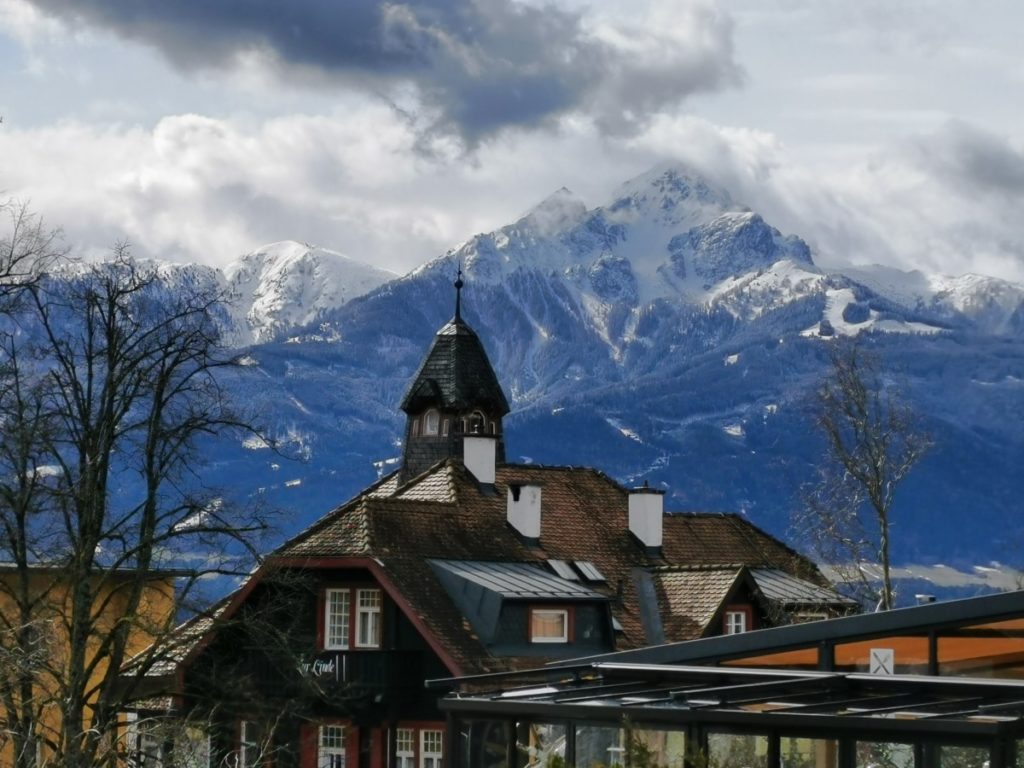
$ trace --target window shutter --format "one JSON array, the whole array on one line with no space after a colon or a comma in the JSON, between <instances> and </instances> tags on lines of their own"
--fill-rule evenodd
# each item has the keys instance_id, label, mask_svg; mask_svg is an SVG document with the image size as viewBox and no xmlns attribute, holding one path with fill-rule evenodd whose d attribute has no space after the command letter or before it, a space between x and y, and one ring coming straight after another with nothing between
<instances>
[{"instance_id":1,"label":"window shutter","mask_svg":"<svg viewBox=\"0 0 1024 768\"><path fill-rule=\"evenodd\" d=\"M300 725L299 744L299 768L316 768L317 759L318 735L318 725Z\"/></svg>"}]
</instances>

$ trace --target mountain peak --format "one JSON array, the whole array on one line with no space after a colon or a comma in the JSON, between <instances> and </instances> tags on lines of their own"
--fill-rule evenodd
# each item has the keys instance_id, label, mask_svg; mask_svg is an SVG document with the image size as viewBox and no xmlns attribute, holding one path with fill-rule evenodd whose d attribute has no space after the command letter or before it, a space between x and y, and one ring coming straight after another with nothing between
<instances>
[{"instance_id":1,"label":"mountain peak","mask_svg":"<svg viewBox=\"0 0 1024 768\"><path fill-rule=\"evenodd\" d=\"M520 220L522 224L530 226L538 235L553 235L566 230L581 220L587 214L587 208L583 201L568 189L563 186L547 197L525 214Z\"/></svg>"},{"instance_id":2,"label":"mountain peak","mask_svg":"<svg viewBox=\"0 0 1024 768\"><path fill-rule=\"evenodd\" d=\"M338 252L304 243L288 240L265 245L241 257L225 269L225 275L236 302L235 312L242 321L238 325L248 328L254 341L266 341L282 329L311 322L320 312L337 307L396 277L393 273L359 261Z\"/></svg>"},{"instance_id":3,"label":"mountain peak","mask_svg":"<svg viewBox=\"0 0 1024 768\"><path fill-rule=\"evenodd\" d=\"M721 212L735 207L727 190L709 181L691 169L677 163L661 163L621 185L615 194L614 201L608 208L616 213L632 210L649 214L655 213L668 220L679 220L700 211L711 210Z\"/></svg>"}]
</instances>

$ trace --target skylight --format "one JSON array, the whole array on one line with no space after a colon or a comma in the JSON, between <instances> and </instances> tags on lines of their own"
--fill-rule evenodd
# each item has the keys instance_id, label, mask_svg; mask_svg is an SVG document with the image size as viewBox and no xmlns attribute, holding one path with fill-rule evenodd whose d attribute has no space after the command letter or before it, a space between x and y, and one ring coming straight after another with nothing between
<instances>
[{"instance_id":1,"label":"skylight","mask_svg":"<svg viewBox=\"0 0 1024 768\"><path fill-rule=\"evenodd\" d=\"M586 581L602 583L608 582L606 578L598 568L591 561L577 561L573 563Z\"/></svg>"},{"instance_id":2,"label":"skylight","mask_svg":"<svg viewBox=\"0 0 1024 768\"><path fill-rule=\"evenodd\" d=\"M564 579L572 581L578 581L579 577L570 564L563 560L557 559L549 559L547 562L548 565L555 574Z\"/></svg>"}]
</instances>

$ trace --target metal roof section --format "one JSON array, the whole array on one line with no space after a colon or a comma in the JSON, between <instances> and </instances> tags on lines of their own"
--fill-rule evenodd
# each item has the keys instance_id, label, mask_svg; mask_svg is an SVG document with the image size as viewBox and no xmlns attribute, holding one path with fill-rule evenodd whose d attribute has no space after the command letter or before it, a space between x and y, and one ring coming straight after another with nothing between
<instances>
[{"instance_id":1,"label":"metal roof section","mask_svg":"<svg viewBox=\"0 0 1024 768\"><path fill-rule=\"evenodd\" d=\"M579 576L569 563L564 560L558 559L548 559L547 564L556 575L564 579L571 581L579 581Z\"/></svg>"},{"instance_id":2,"label":"metal roof section","mask_svg":"<svg viewBox=\"0 0 1024 768\"><path fill-rule=\"evenodd\" d=\"M528 563L432 560L431 564L436 572L443 572L507 599L560 600L607 600L606 596L580 584L551 574L539 567Z\"/></svg>"},{"instance_id":3,"label":"metal roof section","mask_svg":"<svg viewBox=\"0 0 1024 768\"><path fill-rule=\"evenodd\" d=\"M607 579L599 569L591 561L582 561L578 560L573 563L585 580L594 583L606 583Z\"/></svg>"},{"instance_id":4,"label":"metal roof section","mask_svg":"<svg viewBox=\"0 0 1024 768\"><path fill-rule=\"evenodd\" d=\"M755 582L765 598L771 601L789 605L842 603L852 606L858 605L856 601L837 592L791 575L779 569L769 568L753 568L749 570Z\"/></svg>"},{"instance_id":5,"label":"metal roof section","mask_svg":"<svg viewBox=\"0 0 1024 768\"><path fill-rule=\"evenodd\" d=\"M578 724L595 725L603 722L621 725L625 716L635 721L672 723L679 727L692 723L714 728L743 727L766 733L785 728L809 737L850 733L886 733L942 739L1024 734L1024 681L933 677L913 675L887 676L810 671L600 663L574 667L574 673L544 685L519 688L530 673L512 673L504 676L502 687L454 694L441 702L442 710L476 716L488 715L524 719L575 719ZM519 692L512 701L507 695L509 689Z\"/></svg>"},{"instance_id":6,"label":"metal roof section","mask_svg":"<svg viewBox=\"0 0 1024 768\"><path fill-rule=\"evenodd\" d=\"M539 602L552 604L581 603L606 606L609 598L583 585L553 575L542 566L528 563L442 560L429 560L430 565L448 594L480 640L493 651L496 646L510 646L508 621L518 612L522 614L524 641L526 633L526 604ZM559 655L552 646L544 650L554 655Z\"/></svg>"}]
</instances>

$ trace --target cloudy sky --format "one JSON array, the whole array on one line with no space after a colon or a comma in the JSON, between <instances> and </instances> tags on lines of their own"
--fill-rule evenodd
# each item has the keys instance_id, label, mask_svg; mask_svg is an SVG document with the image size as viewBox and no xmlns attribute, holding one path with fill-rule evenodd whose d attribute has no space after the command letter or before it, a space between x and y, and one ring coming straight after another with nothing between
<instances>
[{"instance_id":1,"label":"cloudy sky","mask_svg":"<svg viewBox=\"0 0 1024 768\"><path fill-rule=\"evenodd\" d=\"M297 238L403 272L469 237L510 222L556 189L566 185L591 206L607 202L616 185L664 160L676 160L724 185L779 228L805 237L822 264L877 263L956 274L973 270L1024 282L1024 59L1018 34L1024 27L1024 4L1017 0L398 0L0 0L0 194L27 200L82 253L97 253L124 239L141 255L222 265L266 242Z\"/></svg>"}]
</instances>

